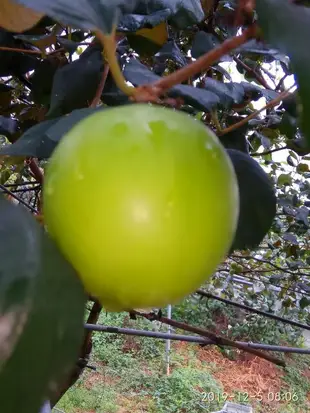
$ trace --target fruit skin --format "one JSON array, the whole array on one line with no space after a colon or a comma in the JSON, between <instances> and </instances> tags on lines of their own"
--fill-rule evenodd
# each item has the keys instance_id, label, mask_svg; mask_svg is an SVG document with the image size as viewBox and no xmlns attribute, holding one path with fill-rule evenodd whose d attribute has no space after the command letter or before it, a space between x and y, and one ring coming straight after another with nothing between
<instances>
[{"instance_id":1,"label":"fruit skin","mask_svg":"<svg viewBox=\"0 0 310 413\"><path fill-rule=\"evenodd\" d=\"M239 212L238 185L232 164L225 150L213 132L195 119L179 111L145 104L131 104L96 112L74 126L61 141L53 153L46 171L43 195L44 215L48 230L81 278L87 291L98 298L108 311L119 311L140 308L160 307L176 302L199 287L213 272L228 252L234 236Z\"/></svg>"}]
</instances>

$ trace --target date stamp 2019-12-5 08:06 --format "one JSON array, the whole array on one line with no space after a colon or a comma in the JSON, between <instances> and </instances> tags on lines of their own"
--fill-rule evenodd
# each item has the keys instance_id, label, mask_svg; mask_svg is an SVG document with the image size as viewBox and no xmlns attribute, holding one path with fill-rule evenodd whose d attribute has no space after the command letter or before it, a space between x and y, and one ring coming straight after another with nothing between
<instances>
[{"instance_id":1,"label":"date stamp 2019-12-5 08:06","mask_svg":"<svg viewBox=\"0 0 310 413\"><path fill-rule=\"evenodd\" d=\"M267 392L263 393L262 391L255 392L252 394L248 392L242 391L238 391L231 394L227 392L201 392L201 401L204 403L210 403L215 401L219 402L234 401L239 403L243 403L260 402L268 403L277 402L298 402L298 395L294 392Z\"/></svg>"}]
</instances>

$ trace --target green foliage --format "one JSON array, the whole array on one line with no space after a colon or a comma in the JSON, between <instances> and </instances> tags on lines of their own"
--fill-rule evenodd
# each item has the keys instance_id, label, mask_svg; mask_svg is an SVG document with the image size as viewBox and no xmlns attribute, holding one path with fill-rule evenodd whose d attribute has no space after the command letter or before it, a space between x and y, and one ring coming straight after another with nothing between
<instances>
[{"instance_id":1,"label":"green foliage","mask_svg":"<svg viewBox=\"0 0 310 413\"><path fill-rule=\"evenodd\" d=\"M302 333L300 329L287 325L282 326L277 322L260 315L254 314L248 314L241 320L233 325L230 331L232 339L242 339L246 341L263 342L266 344L283 343L287 342L294 346L298 346L302 344Z\"/></svg>"},{"instance_id":2,"label":"green foliage","mask_svg":"<svg viewBox=\"0 0 310 413\"><path fill-rule=\"evenodd\" d=\"M292 361L289 365L285 370L285 374L283 378L289 387L289 391L296 394L298 398L298 402L296 403L300 406L306 406L309 410L310 406L308 395L310 391L310 383L309 378L307 374L309 370L309 356L304 355L300 355L292 354L291 357Z\"/></svg>"},{"instance_id":3,"label":"green foliage","mask_svg":"<svg viewBox=\"0 0 310 413\"><path fill-rule=\"evenodd\" d=\"M213 299L203 299L197 295L187 298L177 305L173 307L173 318L177 320L208 329L224 335L236 340L258 342L262 342L266 344L284 343L288 343L293 346L297 346L302 345L303 338L301 329L290 325L280 323L276 321L254 313L249 313Z\"/></svg>"},{"instance_id":4,"label":"green foliage","mask_svg":"<svg viewBox=\"0 0 310 413\"><path fill-rule=\"evenodd\" d=\"M98 110L102 110L101 106L100 108L86 108L74 110L67 116L64 117L47 120L37 124L27 130L14 145L8 145L0 148L0 154L15 157L22 156L26 157L27 156L37 157L41 159L50 157L57 144L64 134L68 131L78 122Z\"/></svg>"},{"instance_id":5,"label":"green foliage","mask_svg":"<svg viewBox=\"0 0 310 413\"><path fill-rule=\"evenodd\" d=\"M159 357L163 357L164 351L164 345L163 341L150 339L145 337L132 337L124 335L104 334L97 332L93 336L94 355L106 365L108 369L112 371L116 374L120 374L123 369L134 368L137 362L137 358L142 358L146 360L151 360ZM134 321L129 320L128 314L124 313L107 313L101 315L99 320L102 324L117 327L121 327L150 330L154 326L146 320L142 319Z\"/></svg>"},{"instance_id":6,"label":"green foliage","mask_svg":"<svg viewBox=\"0 0 310 413\"><path fill-rule=\"evenodd\" d=\"M99 413L117 413L118 407L115 401L117 394L114 390L108 387L102 386L92 387L91 389L87 389L84 385L82 379L69 389L61 400L57 405L57 409L63 409L67 413L74 413L78 410L89 411L95 411Z\"/></svg>"},{"instance_id":7,"label":"green foliage","mask_svg":"<svg viewBox=\"0 0 310 413\"><path fill-rule=\"evenodd\" d=\"M165 376L160 379L155 391L154 395L157 411L159 413L176 413L182 411L194 411L198 413L206 411L206 407L210 411L216 410L217 408L222 407L223 401L217 400L211 401L205 400L204 395L206 393L212 393L219 395L223 392L221 387L208 372L190 368L184 369L175 369L170 376Z\"/></svg>"},{"instance_id":8,"label":"green foliage","mask_svg":"<svg viewBox=\"0 0 310 413\"><path fill-rule=\"evenodd\" d=\"M108 0L104 0L100 2L94 2L90 0L78 0L73 8L70 0L57 0L51 3L46 0L39 3L34 0L18 0L17 2L35 10L43 13L66 25L68 25L86 30L93 30L98 28L107 33L111 32L113 24L121 12L121 15L132 14L132 18L128 19L127 30L140 29L145 25L147 28L150 24L155 24L164 19L158 19L158 13L164 13L165 19L171 18L171 23L176 25L180 28L197 23L203 19L204 15L200 3L189 0L181 2L172 2L169 0L152 0L147 3L136 1L118 0L112 3ZM121 19L120 24L122 28L122 21ZM135 27L132 26L136 23Z\"/></svg>"}]
</instances>

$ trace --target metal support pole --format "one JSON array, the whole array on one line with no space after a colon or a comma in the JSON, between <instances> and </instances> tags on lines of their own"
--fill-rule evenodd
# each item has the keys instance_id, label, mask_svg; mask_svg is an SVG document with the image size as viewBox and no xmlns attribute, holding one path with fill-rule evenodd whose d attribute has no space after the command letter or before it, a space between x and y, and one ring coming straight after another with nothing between
<instances>
[{"instance_id":1,"label":"metal support pole","mask_svg":"<svg viewBox=\"0 0 310 413\"><path fill-rule=\"evenodd\" d=\"M171 344L171 340L168 338L166 341L166 373L168 377L170 374L170 358ZM167 318L170 319L171 319L172 309L171 305L168 305L167 310ZM172 329L170 325L169 324L167 333L170 335Z\"/></svg>"}]
</instances>

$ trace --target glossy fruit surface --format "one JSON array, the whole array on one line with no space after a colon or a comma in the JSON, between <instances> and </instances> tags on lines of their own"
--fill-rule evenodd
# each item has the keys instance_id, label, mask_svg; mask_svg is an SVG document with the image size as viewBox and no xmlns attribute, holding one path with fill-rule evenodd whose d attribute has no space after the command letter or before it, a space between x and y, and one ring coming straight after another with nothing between
<instances>
[{"instance_id":1,"label":"glossy fruit surface","mask_svg":"<svg viewBox=\"0 0 310 413\"><path fill-rule=\"evenodd\" d=\"M235 232L239 209L238 186L231 161L216 136L200 122L180 111L144 104L131 104L125 106L98 111L75 125L63 138L52 155L45 177L44 198L44 215L48 230L64 254L76 269L88 292L98 298L107 310L117 311L139 308L159 307L176 302L196 289L211 276L230 248Z\"/></svg>"}]
</instances>

